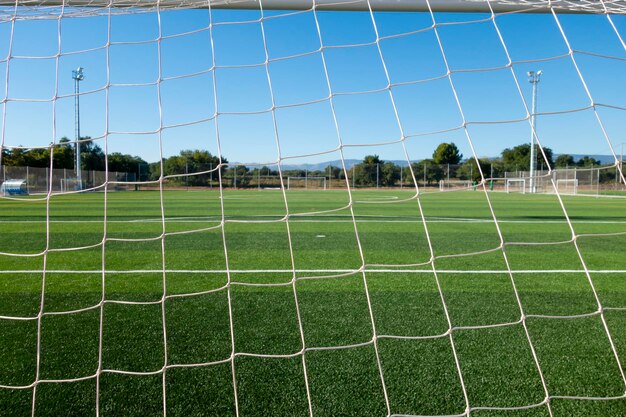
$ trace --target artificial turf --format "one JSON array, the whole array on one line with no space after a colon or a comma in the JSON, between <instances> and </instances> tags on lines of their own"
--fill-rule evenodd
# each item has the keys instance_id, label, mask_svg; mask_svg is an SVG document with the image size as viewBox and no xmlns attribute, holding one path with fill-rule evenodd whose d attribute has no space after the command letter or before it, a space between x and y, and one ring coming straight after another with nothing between
<instances>
[{"instance_id":1,"label":"artificial turf","mask_svg":"<svg viewBox=\"0 0 626 417\"><path fill-rule=\"evenodd\" d=\"M469 191L422 194L419 204L407 190L355 190L351 198L345 190L286 192L288 213L281 190L227 190L221 200L216 190L189 191L90 193L15 200L0 199L0 328L0 385L24 389L0 388L0 415L30 415L34 405L35 415L129 415L161 415L165 406L168 415L308 415L311 409L314 416L443 415L463 414L468 406L478 416L549 416L548 404L512 411L493 410L489 407L525 407L544 402L543 374L554 416L626 416L625 384L602 321L607 325L623 368L626 355L626 233L626 199L579 196L558 200L556 196L489 193ZM621 397L610 400L569 399L560 397ZM534 361L526 330L539 361L541 375ZM44 382L77 378L75 382ZM597 299L605 309L600 316Z\"/></svg>"}]
</instances>

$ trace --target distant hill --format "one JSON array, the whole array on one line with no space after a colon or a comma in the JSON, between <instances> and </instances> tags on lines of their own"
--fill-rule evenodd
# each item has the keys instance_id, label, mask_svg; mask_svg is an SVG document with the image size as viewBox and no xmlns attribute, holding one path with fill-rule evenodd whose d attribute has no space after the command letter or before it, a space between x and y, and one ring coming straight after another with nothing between
<instances>
[{"instance_id":1,"label":"distant hill","mask_svg":"<svg viewBox=\"0 0 626 417\"><path fill-rule=\"evenodd\" d=\"M315 171L327 169L329 165L340 167L342 166L341 160L334 160L311 164L283 164L282 166L284 170L302 170ZM611 164L615 161L612 155L593 155L571 154L576 162L584 156L589 156L600 161L603 165L607 164ZM353 165L363 162L361 159L345 159L346 169L351 169ZM392 162L396 165L404 167L408 165L406 160L384 160L384 162ZM555 154L553 159L556 159L560 154ZM251 170L257 166L250 166ZM495 159L494 157L489 159ZM420 160L416 160L415 162Z\"/></svg>"},{"instance_id":2,"label":"distant hill","mask_svg":"<svg viewBox=\"0 0 626 417\"><path fill-rule=\"evenodd\" d=\"M612 164L614 163L614 159L612 155L588 155L576 154L572 154L572 158L573 157L575 161L577 161L585 156L588 156L597 160L603 165L608 164ZM560 155L557 155L559 154L555 155L554 159ZM619 154L618 157L619 159Z\"/></svg>"},{"instance_id":3,"label":"distant hill","mask_svg":"<svg viewBox=\"0 0 626 417\"><path fill-rule=\"evenodd\" d=\"M310 171L323 170L327 169L329 165L337 167L341 167L342 165L341 160L335 160L313 164L300 164L296 165L284 164L282 168L286 170L305 169ZM353 165L355 165L362 162L362 159L345 159L346 168L351 169ZM392 162L399 166L408 166L407 161L405 160L384 160L384 162Z\"/></svg>"}]
</instances>

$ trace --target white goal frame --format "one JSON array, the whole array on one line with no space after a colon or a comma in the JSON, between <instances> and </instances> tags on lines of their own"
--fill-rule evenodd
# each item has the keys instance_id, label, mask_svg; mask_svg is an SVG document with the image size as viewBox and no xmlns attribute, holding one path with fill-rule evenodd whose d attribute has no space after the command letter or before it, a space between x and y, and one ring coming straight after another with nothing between
<instances>
[{"instance_id":1,"label":"white goal frame","mask_svg":"<svg viewBox=\"0 0 626 417\"><path fill-rule=\"evenodd\" d=\"M556 187L560 195L561 194L569 194L576 195L578 190L578 179L557 179L556 182ZM561 184L573 184L573 192L569 192L564 190L561 190Z\"/></svg>"},{"instance_id":2,"label":"white goal frame","mask_svg":"<svg viewBox=\"0 0 626 417\"><path fill-rule=\"evenodd\" d=\"M443 179L439 181L439 190L442 191L450 190L452 189L457 190L461 189L470 190L472 187L472 181L468 180L443 180Z\"/></svg>"},{"instance_id":3,"label":"white goal frame","mask_svg":"<svg viewBox=\"0 0 626 417\"><path fill-rule=\"evenodd\" d=\"M320 189L327 190L327 179L326 177L314 176L311 176L307 177L287 177L287 182L286 187L287 191L292 189L291 182L295 180L300 181L304 181L304 188L297 188L302 189L309 189L308 184L309 181L314 180L312 181L317 181L321 180L322 181L322 185L321 189L316 187L315 189Z\"/></svg>"},{"instance_id":4,"label":"white goal frame","mask_svg":"<svg viewBox=\"0 0 626 417\"><path fill-rule=\"evenodd\" d=\"M41 281L39 293L31 292L40 299L32 312L1 316L0 321L21 321L28 325L28 370L32 375L24 375L14 386L9 378L0 378L0 395L12 390L31 391L30 415L46 409L45 385L84 382L95 386L95 415L106 409L106 403L118 398L117 394L110 395L111 380L106 380L107 374L141 378L149 383L150 406L157 410L162 401L162 415L170 414L169 409L177 407L178 400L182 405L195 401L209 413L219 411L203 400L214 396L214 387L209 386L197 391L175 393L169 378L178 371L204 369L212 372L219 367L220 379L216 379L222 393L228 388L233 398L224 398L239 417L239 404L247 408L252 402L265 406L264 401L257 401L249 387L255 388L257 381L263 383L257 393L267 398L267 387L278 380L264 370L281 368L271 362L296 365L294 377L290 373L281 372L285 386L297 388L284 395L282 393L270 393L272 401L279 402L282 409L293 408L293 399L298 396L298 404L308 406L309 417L317 417L320 402L328 402L333 408L334 395L341 401L347 400L360 414L375 414L368 412L369 403L376 401L380 410L384 401L385 415L455 414L447 410L449 404L455 405L456 415L470 417L475 411L510 412L535 408L552 416L551 401L626 401L625 355L613 341L613 331L604 317L606 310L626 310L626 303L619 299L616 305L603 305L605 298L594 289L595 269L588 269L584 251L579 250L577 237L621 235L603 230L582 235L574 227L560 194L578 194L579 179L557 179L543 146L551 141L540 127L538 135L535 119L546 115L569 115L584 110L585 112L594 112L615 161L622 183L626 182L613 145L616 138L610 138L603 126L598 109L603 106L626 112L620 103L604 103L591 95L583 71L578 70L577 58L583 53L598 59L616 59L617 57L571 47L560 23L558 13L581 13L609 17L605 25L611 25L623 47L624 38L611 20L611 14L618 14L620 18L626 18L626 0L0 0L0 21L11 26L10 43L6 57L0 56L0 63L4 63L5 96L1 99L3 116L0 128L0 151L6 148L26 149L6 126L18 123L12 110L13 102L48 103L53 110L50 138L54 141L48 146L37 146L49 149L49 169L46 169L46 196L21 200L19 204L37 204L41 226L27 218L28 227L37 227L40 253L17 245L10 253L0 253L0 257L43 259L33 269L9 271L0 266L0 273L37 275ZM590 395L586 384L597 386L586 379L584 389L572 391L553 388L552 379L561 375L550 370L550 361L554 355L545 355L537 339L547 339L549 335L536 337L529 321L550 320L551 324L563 319L594 318L592 338L599 334L597 328L601 324L606 338L602 341L605 354L609 345L620 375L612 375L610 385L620 378L620 391ZM104 208L99 215L78 221L93 223L103 233L85 244L81 239L59 240L55 234L64 232L56 223L66 222L55 219L59 197L52 191L58 177L53 173L56 148L74 143L56 142L58 137L70 126L69 117L63 115L63 104L75 100L75 152L79 155L90 128L101 135L91 137L93 142L102 144L104 177L93 181L85 175L82 183L75 178L60 179L61 194L72 194L72 198L93 198ZM576 269L550 270L547 272L532 264L529 269L517 269L515 262L508 261L517 246L531 247L537 253L544 252L547 239L529 232L522 242L509 235L506 229L510 222L520 229L533 229L528 225L542 222L524 214L524 207L520 204L512 217L498 211L498 199L507 200L514 206L515 199L524 203L544 204L538 199L490 194L497 176L499 191L504 180L505 193L535 194L537 178L542 179L541 192L553 191L554 214L562 209L562 217L553 222L568 228L570 240L549 243L573 247L580 262L574 262ZM46 343L52 327L46 324L47 317L88 312L97 318L92 322L98 325L97 367L92 365L95 351L91 344L91 373L74 369L58 379L49 379ZM517 379L525 384L510 385L512 390L523 392L520 400L510 401L509 387L504 388L506 402L476 399L472 391L479 374L465 363L470 363L455 335L472 332L478 335L476 340L484 341L482 333L501 328L516 331L511 347L524 345L524 359L499 355L503 347L493 343L499 368L492 372L495 389L501 388L495 384ZM422 331L417 325L406 331L401 326L386 326L380 318L385 305L397 304L380 290L378 293L370 273L389 274L424 274L428 281L429 301L423 307L443 324ZM531 106L517 70L530 63L540 70L542 61L569 60L592 105L583 108L574 107L574 102L557 111L543 109L538 112L536 104L536 87ZM538 276L554 273L576 274L587 278L589 289L585 291L596 299L591 309L586 308L581 312L544 311L536 306L527 309L523 287L516 284L519 274L536 274ZM508 53L507 37L499 32L500 14L546 13L554 15L555 25L570 53L557 56L536 58ZM204 340L190 339L187 343L177 336L178 321L170 319L171 299L193 300L191 297L220 296L219 310L213 315L220 335L219 355L198 355L198 359L177 357L176 352L204 343ZM453 274L469 282L468 274L490 274L504 280L507 290L507 310L518 312L501 317L486 311L487 318L458 321L456 309L466 309L446 295L449 293L444 275ZM529 161L536 161L534 156L535 142L539 150L537 156L546 160L547 175L542 168L540 177L535 167L527 172L516 168L510 179L500 173L513 164L496 165L497 160L481 159L476 149L488 152L492 156L493 147L482 132L474 133L473 125L501 125L519 122L530 134L529 140L533 155ZM491 114L488 105L483 118L465 107L478 107L464 97L458 73L476 73L479 77L491 72L510 72L509 82L515 83L511 96L524 110L514 120L504 120L501 114ZM108 336L114 318L109 314L109 305L150 306L150 322L142 318L131 326L141 326L155 336L146 342L153 345L154 360L136 369L131 361L114 361L109 359L123 354L126 346L118 347L119 341ZM71 261L85 263L79 271L100 281L101 295L71 311L66 308L59 311L49 308L48 289L53 287L47 280L52 274L73 274L74 270L54 266L61 263L51 261L55 252L68 252L67 258L74 252L88 257L75 256ZM439 73L399 78L391 64L406 67L409 65L397 63L389 55L388 40L412 37L423 33L430 38L428 45L442 60ZM453 39L463 39L463 35L452 35L453 40L446 39L447 33L440 38L439 32L453 33L444 26L462 28L478 23L493 32L490 39L501 52L500 64L478 60L476 65L467 65L461 60L456 64L453 56L449 61L448 54L458 48ZM236 287L269 290L271 286L286 291L279 294L289 315L286 320L267 325L280 328L275 337L268 328L267 334L252 328L258 345L245 344L247 331L241 323L255 325L249 317L263 318L262 299L252 294L258 302L253 308L244 308ZM276 62L292 63L308 55L316 58L315 76L328 89L316 88L320 96L283 99L281 87L290 92L291 86L280 86ZM440 80L448 97L451 94L456 104L443 111L447 115L444 123L436 128L415 120L415 114L422 116L426 101L403 103L399 90L406 91L412 86L435 85L433 82ZM159 161L149 162L149 174L144 182L139 174L136 181L128 181L128 172L122 181L110 168L133 172L134 168L124 169L114 158L108 158L117 151L116 145L141 134L149 139L150 151L159 153ZM91 49L75 51L61 43L61 31L67 17L107 17L107 40ZM391 366L404 370L416 367L416 375L425 374L434 382L426 381L430 386L425 390L414 390L417 394L412 396L424 398L430 408L429 396L442 392L447 398L435 399L433 406L437 405L435 412L398 411L395 391L412 389L403 378L399 388L394 387L394 371ZM58 43L49 56L37 56L36 52L28 52L28 56L21 56L19 44L24 30L18 27L15 51L12 49L14 27L19 20L50 20L50 27L58 33ZM27 85L23 79L10 74L21 74L10 61L18 58L19 62L55 62L55 86L44 98L28 93L25 98L14 92L15 80ZM353 338L353 326L344 326L350 334L345 337L309 338L311 315L321 311L331 315L336 302L351 310L349 314L359 315L359 329L367 327L366 336L356 333ZM136 129L131 123L120 123L115 111L109 111L109 103L117 103L118 98L111 91L120 91L121 89L139 91L144 87L151 92L151 122L138 121ZM442 159L435 157L419 162L429 142L420 138L445 138L446 142L465 136L466 146L457 152L465 168L474 168L468 180L450 179L450 164L448 164L447 180ZM272 38L286 29L273 29L301 14L309 20L313 46L283 54L275 52ZM354 41L329 42L325 24L333 24L325 15L330 11L357 11L367 22L369 35L362 34ZM119 77L115 51L143 44L153 52L151 70L155 64L159 66L153 75L149 70L142 79L129 77L128 80ZM87 53L102 51L106 69L105 81L100 72L93 71L94 79L101 79L80 92L80 79L72 72L75 81L72 95L69 86L69 71L61 71L70 54L82 59ZM118 274L119 277L148 274L154 277L162 292L157 289L148 292L159 295L147 300L116 296L116 291L110 289L108 274ZM302 289L302 282L329 279L355 278L348 295L358 295L359 306L337 298L341 293L330 294L327 301L313 292ZM214 103L196 114L194 111L179 120L175 110L184 97L174 80L189 80L210 88L198 91L204 101ZM255 41L261 45L253 55L246 54L245 60L223 60L222 50L246 50L220 40L229 39L228 32L249 25ZM98 122L105 121L102 132L84 123L83 136L80 135L79 98L98 92L94 97L104 97L104 115ZM428 362L436 362L436 369L423 361L414 363L385 348L388 341L410 341L413 345L434 342L437 356L426 351ZM426 24L396 33L395 28L403 25L392 25L386 20L379 33L378 12L424 12L431 15ZM201 40L203 47L186 54L192 61L201 61L199 51L207 55L197 69L190 65L180 72L172 71L167 58L171 50L188 52L172 39L192 44L197 33L207 38ZM133 39L142 28L121 22L120 40L116 31L110 30L118 16L146 14L157 25L153 33L147 33L145 39ZM183 24L183 28L171 29L161 22L169 18L170 10L199 9L204 16L198 27ZM206 282L211 286L190 286L180 280L182 289L174 293L168 285L177 278L172 278L173 273L184 277L196 274L215 274L217 279ZM124 220L126 210L118 201L125 199L124 203L143 198L145 193L151 200L149 214ZM354 68L338 68L340 60L334 61L334 52L347 61L353 59L348 51L366 47L375 56ZM233 73L255 72L260 79L246 78L246 81L254 81L254 88L240 88L247 95L236 94L230 97L232 86L240 87L233 76L229 84L223 81L221 73L230 74L224 78L229 79ZM297 107L315 118L313 105L321 104L327 125L321 125L319 132L309 126L318 127L308 116L305 123L287 113ZM209 154L203 163L189 163L186 147L208 138ZM343 351L358 355L368 367L334 356L327 364L320 362L315 363L317 352L333 353ZM263 190L261 171L278 176L280 192L266 194L240 188ZM341 85L342 77L359 73L359 69L381 65L376 78L363 70L368 82L356 79L355 87ZM142 255L142 252L126 255L126 248L144 245L151 250L149 269L140 269L144 263L130 261ZM374 167L369 161L378 160L375 187L373 181L360 181L356 174L359 167ZM214 324L202 317L202 310L196 310L192 301L187 304L191 312L183 316L183 329L197 333L189 326L189 318L199 318L203 323ZM472 218L471 210L459 210L452 197L458 196L471 204L480 200L480 214ZM441 12L485 14L474 20L438 19ZM242 12L243 18L230 20L229 11L214 17L212 9L253 9L260 13ZM416 249L396 250L392 257L376 253L381 248L391 253L404 239L417 242ZM250 372L242 372L241 359L263 361L266 368L250 368L255 373L253 380ZM355 373L368 384L365 396L370 396L362 407L359 381L343 382L344 374L354 380ZM182 194L183 179L196 176L199 192ZM385 104L360 110L361 97L381 97ZM182 262L173 262L180 251L189 247L199 256ZM203 198L201 209L196 210L192 214L183 199ZM421 60L428 60L430 51L401 47L402 53L409 51ZM335 19L335 31L352 31L349 19ZM171 151L178 148L180 155L174 170L165 164ZM259 93L258 102L248 109L247 103L258 85L263 87L263 94ZM404 179L413 192L386 189L395 185L399 168L400 190ZM150 229L124 227L122 222L149 222ZM333 256L319 256L319 247L330 255L334 245L341 250L347 246L346 254L337 251ZM344 389L337 389L332 384L343 385L355 394L350 398L338 394ZM78 259L90 259L93 252L102 261L95 265ZM143 193L110 193L116 190L132 189L132 185ZM335 230L349 238L349 244L334 238ZM523 375L505 365L521 364L524 367ZM342 107L350 109L347 113L358 112L359 119L353 122L350 114L343 114ZM246 168L238 190L237 168ZM581 174L581 196L587 192L587 182ZM320 374L319 369L333 371L328 373L333 380L330 385L325 380L326 374ZM383 230L386 237L377 241L372 231ZM304 77L297 77L299 85L315 85ZM243 135L232 128L237 123L247 128ZM117 263L107 261L121 255L129 262ZM448 263L461 265L461 270L444 269ZM191 376L182 387L199 385ZM427 179L428 167L432 165L439 168ZM517 134L505 135L505 147ZM310 299L320 303L319 308L306 305ZM526 372L531 360L536 372L532 374ZM199 332L213 338L212 328ZM387 352L393 353L393 360L398 362L389 364ZM129 395L139 391L128 383ZM391 282L395 289L404 292L402 285ZM171 245L182 235L182 246ZM130 308L119 313L125 316L134 312ZM533 388L528 395L518 386ZM274 261L267 249L280 255ZM492 370L485 367L484 374L491 378ZM481 350L481 362L490 358ZM333 409L328 414L339 414L342 408ZM456 394L447 395L447 387L453 388ZM348 102L346 97L352 96L360 102ZM296 21L287 30L299 29ZM102 191L102 194L85 194L87 191ZM491 174L487 175L486 168L491 161ZM274 275L282 275L284 280L274 280ZM36 345L31 335L36 327ZM175 102L166 91L174 91ZM95 184L84 190L83 183ZM494 295L505 294L502 290L495 290ZM160 399L151 392L160 390ZM257 414L284 414L276 411ZM68 359L61 355L55 363ZM424 184L416 173L421 170ZM319 395L327 389L332 395ZM537 388L541 386L543 394L537 395ZM446 375L438 371L445 365ZM600 188L600 176L597 176L598 193ZM300 68L308 67L308 63L298 64ZM144 154L134 158L150 159ZM187 136L185 128L194 129ZM144 162L136 164L139 172ZM178 214L177 205L185 208ZM273 228L267 233L264 224ZM292 384L297 376L300 385ZM479 280L471 283L472 286L481 284ZM267 10L280 10L266 15ZM564 187L567 191L562 193L558 186ZM551 257L559 257L557 249ZM0 164L5 153L0 152ZM314 192L330 190L327 194ZM401 161L394 154L403 155ZM38 180L31 180L36 188ZM454 243L454 247L440 241ZM379 297L386 297L382 305ZM240 414L251 414L247 409ZM193 100L184 103L193 106ZM333 326L324 324L324 330ZM437 389L445 384L446 390ZM125 32L127 24L132 30ZM310 169L317 165L323 169ZM479 191L465 194L462 191ZM286 314L272 311L269 314ZM601 366L606 366L603 356ZM177 204L170 204L175 197ZM290 73L298 73L297 70L289 70ZM229 105L229 101L235 101L235 105ZM496 263L491 255L497 255ZM277 340L286 346L278 346ZM237 239L244 234L246 239ZM271 211L263 209L265 204ZM64 402L73 398L62 398ZM85 407L93 408L88 402ZM422 118L428 120L428 113ZM269 298L271 304L276 298Z\"/></svg>"},{"instance_id":5,"label":"white goal frame","mask_svg":"<svg viewBox=\"0 0 626 417\"><path fill-rule=\"evenodd\" d=\"M76 178L61 178L60 181L60 192L64 193L77 191L78 179ZM69 189L68 187L69 184Z\"/></svg>"},{"instance_id":6,"label":"white goal frame","mask_svg":"<svg viewBox=\"0 0 626 417\"><path fill-rule=\"evenodd\" d=\"M261 2L257 0L185 0L181 1L171 0L143 0L125 1L115 0L111 2L106 0L73 0L69 2L61 0L41 0L36 4L45 6L102 7L153 7L158 6L162 8L231 9L257 9L261 7L266 10L307 10L313 8L320 10L378 11L389 11L454 12L503 13L521 11L537 13L549 13L553 10L559 13L624 13L624 4L618 0L593 2L564 0L554 0L550 2L543 0L436 0L432 1L424 0L370 0L364 1L340 0L265 0ZM0 0L0 5L15 6L16 1ZM31 1L18 0L17 5L34 5Z\"/></svg>"},{"instance_id":7,"label":"white goal frame","mask_svg":"<svg viewBox=\"0 0 626 417\"><path fill-rule=\"evenodd\" d=\"M521 193L526 195L526 178L506 178L506 193L516 192L515 190L511 191L511 186L510 188L511 183L522 183Z\"/></svg>"}]
</instances>

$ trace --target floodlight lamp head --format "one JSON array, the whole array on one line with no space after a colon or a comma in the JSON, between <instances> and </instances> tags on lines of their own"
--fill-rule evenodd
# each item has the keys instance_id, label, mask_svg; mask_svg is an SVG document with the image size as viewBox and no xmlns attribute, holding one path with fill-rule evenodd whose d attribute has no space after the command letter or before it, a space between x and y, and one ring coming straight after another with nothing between
<instances>
[{"instance_id":1,"label":"floodlight lamp head","mask_svg":"<svg viewBox=\"0 0 626 417\"><path fill-rule=\"evenodd\" d=\"M72 71L72 77L74 80L81 81L84 79L83 67L78 67L77 69Z\"/></svg>"},{"instance_id":2,"label":"floodlight lamp head","mask_svg":"<svg viewBox=\"0 0 626 417\"><path fill-rule=\"evenodd\" d=\"M541 70L540 70L536 72L534 71L528 71L527 73L529 82L532 83L538 83L540 79L542 72Z\"/></svg>"}]
</instances>

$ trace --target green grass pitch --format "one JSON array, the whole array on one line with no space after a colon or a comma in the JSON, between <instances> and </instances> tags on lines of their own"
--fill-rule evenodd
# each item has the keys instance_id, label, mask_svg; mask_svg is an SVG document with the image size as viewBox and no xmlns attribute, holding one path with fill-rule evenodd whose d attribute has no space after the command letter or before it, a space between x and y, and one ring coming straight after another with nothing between
<instances>
[{"instance_id":1,"label":"green grass pitch","mask_svg":"<svg viewBox=\"0 0 626 417\"><path fill-rule=\"evenodd\" d=\"M165 403L168 416L234 415L236 404L240 416L296 416L312 414L316 416L463 415L469 402L472 416L549 416L606 416L626 416L625 384L601 319L605 320L623 368L626 354L626 198L563 197L576 237L575 243L557 196L489 193L498 224L494 222L484 192L467 191L425 194L419 198L427 224L425 229L417 202L407 190L353 191L356 234L347 191L287 191L289 222L281 191L225 191L223 200L214 191L124 192L51 196L48 205L45 199L0 200L0 387L0 416L61 415L162 416ZM600 316L597 301L584 269L586 264L604 312ZM618 397L611 400L568 399L564 397ZM536 367L525 329L533 344L541 371ZM527 317L523 322L513 285ZM551 398L547 406L541 375ZM221 227L222 202L226 223ZM501 248L498 226L506 245ZM518 407L512 411L488 409Z\"/></svg>"}]
</instances>

